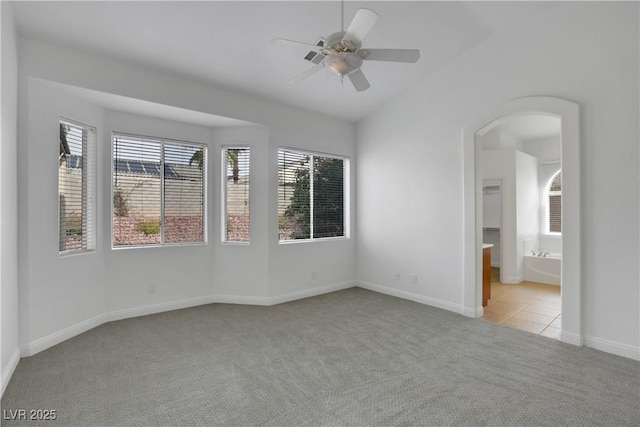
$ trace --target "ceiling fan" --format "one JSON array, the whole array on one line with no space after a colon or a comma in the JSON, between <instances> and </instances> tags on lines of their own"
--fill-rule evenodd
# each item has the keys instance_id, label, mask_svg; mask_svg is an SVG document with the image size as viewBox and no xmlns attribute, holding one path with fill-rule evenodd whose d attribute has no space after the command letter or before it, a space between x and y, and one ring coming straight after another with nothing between
<instances>
[{"instance_id":1,"label":"ceiling fan","mask_svg":"<svg viewBox=\"0 0 640 427\"><path fill-rule=\"evenodd\" d=\"M370 84L361 69L363 61L382 61L414 63L420 58L420 52L416 49L376 49L362 48L362 41L380 17L375 11L362 8L357 11L346 31L344 29L344 5L342 2L342 31L331 34L326 39L322 38L315 44L281 38L272 39L273 44L297 46L303 45L309 47L311 51L303 58L316 65L289 81L295 82L305 78L326 67L342 79L347 76L357 91L363 91L369 88Z\"/></svg>"}]
</instances>

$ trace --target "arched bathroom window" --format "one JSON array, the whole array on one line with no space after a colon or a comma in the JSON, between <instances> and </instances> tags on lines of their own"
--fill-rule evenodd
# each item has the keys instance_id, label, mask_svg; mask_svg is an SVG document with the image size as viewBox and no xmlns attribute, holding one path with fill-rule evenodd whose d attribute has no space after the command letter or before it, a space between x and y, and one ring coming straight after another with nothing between
<instances>
[{"instance_id":1,"label":"arched bathroom window","mask_svg":"<svg viewBox=\"0 0 640 427\"><path fill-rule=\"evenodd\" d=\"M562 225L561 221L562 217L562 194L561 175L561 171L558 171L551 179L547 190L548 200L548 231L551 233L561 233L562 229Z\"/></svg>"}]
</instances>

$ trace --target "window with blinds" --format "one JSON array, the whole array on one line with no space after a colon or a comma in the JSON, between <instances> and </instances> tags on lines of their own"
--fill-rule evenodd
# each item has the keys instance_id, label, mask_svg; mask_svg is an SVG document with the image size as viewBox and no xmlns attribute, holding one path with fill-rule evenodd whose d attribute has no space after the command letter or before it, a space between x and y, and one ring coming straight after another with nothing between
<instances>
[{"instance_id":1,"label":"window with blinds","mask_svg":"<svg viewBox=\"0 0 640 427\"><path fill-rule=\"evenodd\" d=\"M250 237L250 149L246 147L222 147L222 217L223 221L222 230L222 242L242 242L249 243Z\"/></svg>"},{"instance_id":2,"label":"window with blinds","mask_svg":"<svg viewBox=\"0 0 640 427\"><path fill-rule=\"evenodd\" d=\"M280 149L278 155L278 205L279 241L306 239L316 239L336 237L348 237L348 207L349 159L341 157L284 149Z\"/></svg>"},{"instance_id":3,"label":"window with blinds","mask_svg":"<svg viewBox=\"0 0 640 427\"><path fill-rule=\"evenodd\" d=\"M556 233L561 233L562 229L562 198L561 175L561 171L558 171L551 181L548 192L548 201L549 213L548 218L549 228L549 232Z\"/></svg>"},{"instance_id":4,"label":"window with blinds","mask_svg":"<svg viewBox=\"0 0 640 427\"><path fill-rule=\"evenodd\" d=\"M112 246L117 247L201 243L205 241L206 147L200 144L190 143L114 133L112 142L113 158L112 210L113 214L112 235Z\"/></svg>"},{"instance_id":5,"label":"window with blinds","mask_svg":"<svg viewBox=\"0 0 640 427\"><path fill-rule=\"evenodd\" d=\"M95 143L95 131L93 127L66 119L61 119L59 123L59 157L58 170L59 212L59 255L68 254L86 251L95 250L95 220L94 209L95 173L94 163Z\"/></svg>"}]
</instances>

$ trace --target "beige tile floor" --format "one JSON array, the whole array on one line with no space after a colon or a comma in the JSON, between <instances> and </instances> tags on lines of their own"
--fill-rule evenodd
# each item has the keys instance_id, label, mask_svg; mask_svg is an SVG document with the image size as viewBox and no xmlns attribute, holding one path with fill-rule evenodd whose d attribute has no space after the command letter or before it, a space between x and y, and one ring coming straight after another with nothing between
<instances>
[{"instance_id":1,"label":"beige tile floor","mask_svg":"<svg viewBox=\"0 0 640 427\"><path fill-rule=\"evenodd\" d=\"M561 304L560 287L558 286L525 281L519 284L505 284L492 281L491 298L484 310L484 319L493 322L509 326L514 328L557 339L560 339L561 315Z\"/></svg>"}]
</instances>

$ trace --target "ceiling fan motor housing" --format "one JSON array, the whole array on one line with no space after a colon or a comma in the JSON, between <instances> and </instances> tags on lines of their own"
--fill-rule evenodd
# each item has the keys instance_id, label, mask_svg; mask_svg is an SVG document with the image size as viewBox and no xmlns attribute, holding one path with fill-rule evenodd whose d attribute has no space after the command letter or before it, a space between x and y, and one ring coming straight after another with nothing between
<instances>
[{"instance_id":1,"label":"ceiling fan motor housing","mask_svg":"<svg viewBox=\"0 0 640 427\"><path fill-rule=\"evenodd\" d=\"M336 52L357 52L361 47L359 42L350 40L343 39L345 32L338 32L334 33L327 37L326 41L326 45L327 49Z\"/></svg>"},{"instance_id":2,"label":"ceiling fan motor housing","mask_svg":"<svg viewBox=\"0 0 640 427\"><path fill-rule=\"evenodd\" d=\"M338 32L327 37L325 54L327 55L324 61L326 66L333 72L341 76L347 75L356 71L362 66L362 58L356 53L360 47L359 43L343 39L345 32Z\"/></svg>"}]
</instances>

